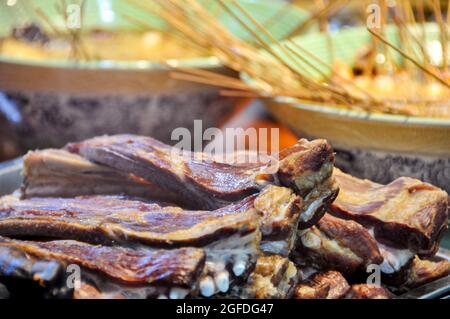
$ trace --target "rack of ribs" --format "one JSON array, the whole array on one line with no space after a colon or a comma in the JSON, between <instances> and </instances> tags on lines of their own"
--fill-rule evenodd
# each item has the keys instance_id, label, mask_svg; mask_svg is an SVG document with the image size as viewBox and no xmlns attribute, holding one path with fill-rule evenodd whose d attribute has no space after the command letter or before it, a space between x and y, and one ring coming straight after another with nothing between
<instances>
[{"instance_id":1,"label":"rack of ribs","mask_svg":"<svg viewBox=\"0 0 450 319\"><path fill-rule=\"evenodd\" d=\"M232 298L255 299L286 299L291 297L295 286L299 278L299 273L293 263L288 258L277 255L265 256L264 255L258 258L255 269L249 276L246 282L239 286L237 286L226 296Z\"/></svg>"},{"instance_id":2,"label":"rack of ribs","mask_svg":"<svg viewBox=\"0 0 450 319\"><path fill-rule=\"evenodd\" d=\"M357 272L366 271L368 265L375 264L380 266L383 281L395 290L408 286L412 288L415 281L422 282L419 278L423 276L423 282L429 277L433 278L445 276L446 265L450 264L444 261L436 262L425 260L420 260L413 252L384 245L375 239L372 232L354 221L341 219L327 214L316 225L306 230L300 231L296 246L291 255L294 262L300 267L310 266L320 270L337 270L348 276L353 275Z\"/></svg>"},{"instance_id":3,"label":"rack of ribs","mask_svg":"<svg viewBox=\"0 0 450 319\"><path fill-rule=\"evenodd\" d=\"M32 277L33 280L46 282L56 276L55 273L61 273L62 265L76 264L82 268L80 275L89 277L90 273L84 270L90 270L125 288L134 289L138 287L145 287L148 298L165 297L182 298L188 295L196 295L201 277L204 271L205 261L205 255L203 249L193 248L183 248L168 250L133 249L120 247L97 246L71 240L61 240L44 242L15 240L0 237L0 250L9 250L9 252L1 254L2 260L2 273L6 278L22 276ZM67 287L65 280L60 287Z\"/></svg>"},{"instance_id":4,"label":"rack of ribs","mask_svg":"<svg viewBox=\"0 0 450 319\"><path fill-rule=\"evenodd\" d=\"M29 152L24 159L24 180L22 191L22 198L43 197L71 197L79 195L111 195L118 194L150 200L166 206L170 203L177 203L177 196L168 191L163 190L154 183L147 182L134 176L123 174L111 168L93 163L75 154L70 153L64 150L57 150L50 149L39 151ZM256 209L264 216L262 228L263 238L262 249L267 252L287 255L292 248L295 238L295 233L299 223L299 217L304 205L301 198L288 188L268 184L261 192L255 200Z\"/></svg>"},{"instance_id":5,"label":"rack of ribs","mask_svg":"<svg viewBox=\"0 0 450 319\"><path fill-rule=\"evenodd\" d=\"M331 206L330 212L336 216L346 219L353 220L363 225L371 231L378 242L383 244L385 249L396 248L398 253L403 254L405 259L411 258L416 254L423 257L432 256L436 253L441 236L447 228L448 212L448 196L446 192L438 188L415 179L405 177L399 178L387 185L383 185L353 177L335 169L334 175L340 188L339 195Z\"/></svg>"},{"instance_id":6,"label":"rack of ribs","mask_svg":"<svg viewBox=\"0 0 450 319\"><path fill-rule=\"evenodd\" d=\"M214 211L189 211L176 207L162 207L155 204L109 196L99 196L68 198L36 198L21 200L13 196L5 196L0 201L0 235L14 237L21 236L46 237L78 240L93 244L120 245L124 246L162 248L170 249L182 247L202 247L207 255L205 275L200 284L200 290L203 295L209 296L220 291L225 293L236 278L246 276L253 268L259 253L259 246L261 237L259 229L260 218L253 206L254 196Z\"/></svg>"},{"instance_id":7,"label":"rack of ribs","mask_svg":"<svg viewBox=\"0 0 450 319\"><path fill-rule=\"evenodd\" d=\"M413 281L414 265L413 261L416 255L433 256L439 243L440 236L447 226L447 194L433 186L408 178L399 179L386 186L355 178L345 174L335 169L335 176L340 188L340 192L336 200L330 207L330 212L338 218L327 214L314 226L305 230L299 230L298 242L292 254L294 261L301 266L309 265L321 270L338 270L348 277L360 269L364 269L371 264L378 264L382 273L382 281L391 287L403 287L408 280Z\"/></svg>"},{"instance_id":8,"label":"rack of ribs","mask_svg":"<svg viewBox=\"0 0 450 319\"><path fill-rule=\"evenodd\" d=\"M164 144L149 137L129 135L116 135L99 137L66 146L66 150L80 156L89 161L115 170L122 174L134 176L177 195L183 207L207 210L217 209L259 192L269 184L291 188L304 199L303 213L298 227L305 228L313 224L323 215L325 207L334 200L338 191L332 175L334 156L331 146L324 140L309 141L302 139L296 145L284 150L278 154L275 172L274 165L259 162L235 163L220 161L206 154L182 151Z\"/></svg>"},{"instance_id":9,"label":"rack of ribs","mask_svg":"<svg viewBox=\"0 0 450 319\"><path fill-rule=\"evenodd\" d=\"M450 262L443 260L423 260L416 256L412 252L390 247L377 242L370 231L353 221L340 219L326 214L318 224L307 230L300 231L298 242L292 253L292 258L300 268L311 267L317 271L335 270L339 271L347 277L354 278L362 274L361 270L366 272L370 264L379 264L381 273L381 280L393 292L403 292L450 274Z\"/></svg>"},{"instance_id":10,"label":"rack of ribs","mask_svg":"<svg viewBox=\"0 0 450 319\"><path fill-rule=\"evenodd\" d=\"M292 258L297 265L302 267L309 266L323 270L336 270L348 275L352 274L359 270L365 271L366 267L371 264L380 264L384 261L376 241L366 229L358 223L337 218L329 214L325 214L317 224L307 229L298 231L298 237L296 246L292 253Z\"/></svg>"}]
</instances>

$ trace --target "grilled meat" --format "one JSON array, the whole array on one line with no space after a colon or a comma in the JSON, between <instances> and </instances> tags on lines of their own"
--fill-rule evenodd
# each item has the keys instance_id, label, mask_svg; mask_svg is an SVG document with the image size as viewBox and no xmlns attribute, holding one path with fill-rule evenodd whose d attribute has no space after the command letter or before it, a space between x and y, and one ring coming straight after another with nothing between
<instances>
[{"instance_id":1,"label":"grilled meat","mask_svg":"<svg viewBox=\"0 0 450 319\"><path fill-rule=\"evenodd\" d=\"M295 288L294 297L296 299L339 299L343 298L346 294L350 287L346 280L342 275L342 274L336 271L329 271L325 272L321 272L317 273L307 280L300 284Z\"/></svg>"},{"instance_id":2,"label":"grilled meat","mask_svg":"<svg viewBox=\"0 0 450 319\"><path fill-rule=\"evenodd\" d=\"M416 256L412 264L408 279L404 284L400 290L405 291L409 289L415 288L438 279L446 276L450 275L450 261L444 260L423 260L417 257Z\"/></svg>"},{"instance_id":3,"label":"grilled meat","mask_svg":"<svg viewBox=\"0 0 450 319\"><path fill-rule=\"evenodd\" d=\"M327 214L314 226L308 229L298 231L297 245L292 254L294 262L299 266L311 266L323 270L337 270L347 275L351 274L360 269L364 269L371 264L382 264L383 258L378 248L377 243L367 230L356 222L343 220Z\"/></svg>"},{"instance_id":4,"label":"grilled meat","mask_svg":"<svg viewBox=\"0 0 450 319\"><path fill-rule=\"evenodd\" d=\"M258 192L268 184L276 184L280 182L282 186L290 187L305 198L315 190L322 190L311 197L310 203L315 209L309 209L308 214L304 214L302 222L311 224L318 220L324 212L321 208L322 204L331 201L337 192L337 188L332 182L332 171L334 156L330 146L325 140L317 140L310 142L302 139L294 146L279 153L276 171L272 173L273 165L258 163L237 164L221 162L202 153L183 152L159 142L151 138L129 135L118 135L93 138L80 143L72 143L66 147L70 152L78 154L90 161L110 167L124 173L132 174L145 180L151 182L178 195L185 205L189 205L197 209L214 209L242 199ZM320 188L324 184L328 185L327 189Z\"/></svg>"},{"instance_id":5,"label":"grilled meat","mask_svg":"<svg viewBox=\"0 0 450 319\"><path fill-rule=\"evenodd\" d=\"M389 290L384 287L376 285L362 284L358 284L356 285L352 285L350 289L345 297L347 299L389 299L395 297Z\"/></svg>"},{"instance_id":6,"label":"grilled meat","mask_svg":"<svg viewBox=\"0 0 450 319\"><path fill-rule=\"evenodd\" d=\"M435 254L438 248L439 239L447 227L448 211L448 197L447 193L433 186L411 178L400 178L387 185L382 185L366 180L357 179L336 169L334 175L340 187L340 194L331 206L331 212L335 215L347 219L352 219L362 224L367 228L373 230L375 238L380 242L394 248L408 250L421 256L431 256Z\"/></svg>"},{"instance_id":7,"label":"grilled meat","mask_svg":"<svg viewBox=\"0 0 450 319\"><path fill-rule=\"evenodd\" d=\"M299 274L294 264L287 258L276 255L264 256L258 258L255 270L250 275L247 281L240 290L236 297L247 299L285 299L290 297L297 282L299 277Z\"/></svg>"},{"instance_id":8,"label":"grilled meat","mask_svg":"<svg viewBox=\"0 0 450 319\"><path fill-rule=\"evenodd\" d=\"M380 265L383 281L390 285L397 286L402 285L408 277L414 254L409 250L393 248L377 241L374 237L372 231L366 229L356 222L339 218L326 214L319 222L318 224L306 230L299 231L296 248L293 250L292 257L299 267L312 266L321 270L337 270L341 272L346 276L351 275L358 271L366 271L367 267L372 264Z\"/></svg>"},{"instance_id":9,"label":"grilled meat","mask_svg":"<svg viewBox=\"0 0 450 319\"><path fill-rule=\"evenodd\" d=\"M142 245L155 248L174 248L190 246L204 248L207 255L207 264L205 275L200 284L201 293L208 296L218 292L226 292L236 277L246 276L252 269L259 253L260 233L259 228L260 218L253 206L254 196L214 211L187 211L177 207L162 207L156 204L151 204L108 196L79 197L70 199L60 198L37 198L21 200L13 196L5 196L0 201L0 234L6 236L34 236L73 239L95 244Z\"/></svg>"},{"instance_id":10,"label":"grilled meat","mask_svg":"<svg viewBox=\"0 0 450 319\"><path fill-rule=\"evenodd\" d=\"M67 264L76 264L84 268L95 271L116 282L133 286L144 285L151 287L159 287L159 293L171 293L167 289L184 290L186 294L195 294L200 277L204 271L205 255L203 249L191 248L183 248L171 250L152 250L144 249L136 250L120 247L95 246L71 240L50 241L46 242L13 240L5 238L0 238L0 249L12 249L46 260L54 260ZM49 273L48 267L41 272L45 275ZM40 278L35 274L32 279ZM7 259L11 255L4 255ZM34 270L37 265L33 265Z\"/></svg>"},{"instance_id":11,"label":"grilled meat","mask_svg":"<svg viewBox=\"0 0 450 319\"><path fill-rule=\"evenodd\" d=\"M0 292L5 297L34 297L38 296L43 297L70 297L71 291L65 284L65 267L64 263L48 259L36 259L19 249L12 247L0 245L0 280L7 286L3 286L3 292Z\"/></svg>"}]
</instances>

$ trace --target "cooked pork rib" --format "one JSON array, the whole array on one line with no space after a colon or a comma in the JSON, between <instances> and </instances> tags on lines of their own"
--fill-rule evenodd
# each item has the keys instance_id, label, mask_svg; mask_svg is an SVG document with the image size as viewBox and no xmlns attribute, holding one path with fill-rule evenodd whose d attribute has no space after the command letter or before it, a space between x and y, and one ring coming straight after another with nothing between
<instances>
[{"instance_id":1,"label":"cooked pork rib","mask_svg":"<svg viewBox=\"0 0 450 319\"><path fill-rule=\"evenodd\" d=\"M350 287L348 283L341 273L334 271L328 271L326 272L321 272L317 273L307 280L300 284L295 288L294 297L296 299L339 299L343 298L346 294Z\"/></svg>"},{"instance_id":2,"label":"cooked pork rib","mask_svg":"<svg viewBox=\"0 0 450 319\"><path fill-rule=\"evenodd\" d=\"M350 289L345 297L347 299L389 299L395 296L388 290L384 287L376 285L362 284L358 284L356 285L352 285Z\"/></svg>"},{"instance_id":3,"label":"cooked pork rib","mask_svg":"<svg viewBox=\"0 0 450 319\"><path fill-rule=\"evenodd\" d=\"M210 161L201 154L189 153L183 153L150 137L145 137L129 135L99 137L66 146L68 150L96 163L101 164L127 174L133 174L148 181L154 181L163 188L178 194L186 203L190 203L195 209L216 209L246 197L257 192L261 187L254 181L258 170L253 166L236 166Z\"/></svg>"},{"instance_id":4,"label":"cooked pork rib","mask_svg":"<svg viewBox=\"0 0 450 319\"><path fill-rule=\"evenodd\" d=\"M269 185L255 198L254 205L255 209L262 214L261 231L262 235L261 250L268 254L276 254L284 256L288 256L292 249L295 243L296 236L302 204L301 198L293 193L290 189L273 185Z\"/></svg>"},{"instance_id":5,"label":"cooked pork rib","mask_svg":"<svg viewBox=\"0 0 450 319\"><path fill-rule=\"evenodd\" d=\"M25 180L22 193L23 197L56 196L69 197L74 195L103 194L126 194L163 201L177 202L176 196L162 190L156 185L128 175L120 173L116 170L100 165L95 164L75 154L62 150L42 150L28 153L24 161L24 170ZM302 215L309 213L303 210L301 199L288 188L272 185L268 185L261 193L255 201L255 206L264 217L262 226L263 238L262 249L267 252L287 256L292 248L299 219L300 211L303 211ZM328 197L329 189L323 189L322 196Z\"/></svg>"},{"instance_id":6,"label":"cooked pork rib","mask_svg":"<svg viewBox=\"0 0 450 319\"><path fill-rule=\"evenodd\" d=\"M294 298L299 299L340 299L344 298L349 299L388 299L394 296L389 290L382 286L365 284L358 284L350 286L344 277L339 272L333 271L315 273L310 279L298 285L295 290Z\"/></svg>"},{"instance_id":7,"label":"cooked pork rib","mask_svg":"<svg viewBox=\"0 0 450 319\"><path fill-rule=\"evenodd\" d=\"M132 285L145 285L151 287L160 287L160 293L165 292L171 288L176 291L185 290L184 295L194 294L198 286L199 279L203 272L205 263L205 255L203 249L191 248L182 248L170 250L158 250L154 251L145 249L137 250L121 247L95 246L71 240L51 241L45 242L12 240L0 237L0 249L15 249L30 255L47 260L54 260L69 264L76 264L84 268L98 272L120 283Z\"/></svg>"},{"instance_id":8,"label":"cooked pork rib","mask_svg":"<svg viewBox=\"0 0 450 319\"><path fill-rule=\"evenodd\" d=\"M322 216L324 212L321 206L333 200L337 192L337 188L331 176L334 159L334 154L329 144L324 140L315 140L311 142L302 139L295 145L279 153L276 173L268 174L268 165L260 163L236 164L220 162L202 153L182 152L148 137L128 135L96 137L79 143L71 143L66 147L70 152L78 154L93 162L104 165L127 174L132 174L178 195L182 202L197 209L214 209L242 199L259 191L268 184L280 182L282 186L290 187L300 194L305 199L316 190L307 201L308 205L304 207L305 211L311 206L307 214L303 214L300 227L304 228L314 223Z\"/></svg>"},{"instance_id":9,"label":"cooked pork rib","mask_svg":"<svg viewBox=\"0 0 450 319\"><path fill-rule=\"evenodd\" d=\"M108 196L79 197L70 199L60 198L37 198L21 200L13 196L5 196L0 201L0 235L9 236L33 236L72 239L93 243L132 245L133 243L155 248L173 248L189 246L204 248L207 255L205 276L200 285L201 293L208 296L218 292L226 292L236 277L246 276L252 269L259 253L260 233L259 228L260 218L253 206L254 196L214 211L187 211L177 207L164 207L154 204Z\"/></svg>"},{"instance_id":10,"label":"cooked pork rib","mask_svg":"<svg viewBox=\"0 0 450 319\"><path fill-rule=\"evenodd\" d=\"M314 226L308 229L298 231L297 245L292 254L293 259L296 264L300 266L311 266L323 270L337 270L346 274L351 274L358 270L364 270L369 264L382 264L383 258L378 248L377 243L367 230L356 222L344 220L325 214L323 218Z\"/></svg>"},{"instance_id":11,"label":"cooked pork rib","mask_svg":"<svg viewBox=\"0 0 450 319\"><path fill-rule=\"evenodd\" d=\"M37 259L16 248L0 245L0 280L7 286L11 293L11 297L23 297L28 294L36 298L37 291L43 297L70 297L70 289L65 284L65 271L64 264L54 260Z\"/></svg>"},{"instance_id":12,"label":"cooked pork rib","mask_svg":"<svg viewBox=\"0 0 450 319\"><path fill-rule=\"evenodd\" d=\"M247 299L283 299L290 298L292 294L299 277L299 274L294 264L287 258L276 255L264 256L258 258L255 270L250 275L247 281L235 296L236 297Z\"/></svg>"},{"instance_id":13,"label":"cooked pork rib","mask_svg":"<svg viewBox=\"0 0 450 319\"><path fill-rule=\"evenodd\" d=\"M339 195L331 207L331 212L336 216L357 221L373 231L377 240L391 247L408 250L421 256L433 256L438 248L439 239L447 227L448 211L448 197L447 193L433 186L411 178L400 178L387 185L382 185L366 180L357 179L340 171L335 168L334 175L340 187Z\"/></svg>"},{"instance_id":14,"label":"cooked pork rib","mask_svg":"<svg viewBox=\"0 0 450 319\"><path fill-rule=\"evenodd\" d=\"M77 155L64 150L50 149L34 151L28 152L24 157L23 171L24 181L21 189L23 198L40 197L71 197L87 195L127 195L145 198L152 198L168 202L176 202L176 195L160 188L154 184L152 184L130 174L126 174L108 167L95 164Z\"/></svg>"},{"instance_id":15,"label":"cooked pork rib","mask_svg":"<svg viewBox=\"0 0 450 319\"><path fill-rule=\"evenodd\" d=\"M450 261L444 260L437 261L429 260L423 260L417 257L416 257L413 262L409 273L409 277L400 290L405 291L409 289L415 288L438 279L446 276L450 275Z\"/></svg>"}]
</instances>

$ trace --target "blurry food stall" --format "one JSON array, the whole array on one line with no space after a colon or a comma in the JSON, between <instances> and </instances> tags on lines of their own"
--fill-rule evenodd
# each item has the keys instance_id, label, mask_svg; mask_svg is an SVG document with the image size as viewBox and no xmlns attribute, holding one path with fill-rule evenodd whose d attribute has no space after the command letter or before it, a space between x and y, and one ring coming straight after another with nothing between
<instances>
[{"instance_id":1,"label":"blurry food stall","mask_svg":"<svg viewBox=\"0 0 450 319\"><path fill-rule=\"evenodd\" d=\"M450 111L450 98L448 43L447 37L448 27L443 17L445 6L441 8L436 1L420 7L408 2L395 4L382 1L369 11L363 3L351 2L351 12L368 26L348 27L332 32L333 25L328 21L343 10L349 10L344 2L330 2L316 1L317 6L310 15L323 27L325 32L302 35L278 42L263 25L251 19L250 13L242 18L230 11L247 30L252 30L255 44L240 42L223 36L221 44L215 43L214 34L223 34L227 31L219 26L212 26L208 40L212 45L229 48L228 54L221 56L223 63L240 71L243 87L231 82L218 84L229 90L232 96L261 96L277 119L284 123L302 136L313 138L323 137L331 141L337 151L337 166L355 175L384 183L404 175L419 178L449 190L450 180ZM185 21L185 26L196 25L194 21ZM208 75L204 75L204 81L212 79ZM233 46L240 46L240 51L233 50ZM204 14L198 12L199 19Z\"/></svg>"},{"instance_id":2,"label":"blurry food stall","mask_svg":"<svg viewBox=\"0 0 450 319\"><path fill-rule=\"evenodd\" d=\"M206 47L197 46L172 32L163 20L143 10L139 2L109 1L85 1L80 9L80 25L73 28L66 24L75 23L70 15L78 12L68 13L60 8L61 1L36 1L2 2L0 10L0 29L2 38L0 49L0 108L2 157L10 158L24 152L28 149L61 146L68 142L97 135L127 132L153 136L167 142L171 141L171 132L178 127L192 128L194 119L202 120L205 128L218 126L242 99L221 96L218 89L209 85L177 80L170 75L173 69L191 68L218 73L237 78L237 73L221 65ZM301 9L293 8L286 11L285 4L266 0L258 1L242 0L242 4L250 11L280 39L285 36L303 20L305 13ZM208 9L240 38L248 38L248 33L237 25L212 2L206 1ZM284 20L271 20L283 10Z\"/></svg>"}]
</instances>

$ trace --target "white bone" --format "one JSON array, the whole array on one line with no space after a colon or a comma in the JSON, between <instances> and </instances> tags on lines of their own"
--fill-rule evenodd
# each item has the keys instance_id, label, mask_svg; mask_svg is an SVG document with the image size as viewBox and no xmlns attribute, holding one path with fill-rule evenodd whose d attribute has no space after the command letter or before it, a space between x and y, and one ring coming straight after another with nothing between
<instances>
[{"instance_id":1,"label":"white bone","mask_svg":"<svg viewBox=\"0 0 450 319\"><path fill-rule=\"evenodd\" d=\"M230 283L229 278L229 273L226 271L222 271L215 276L215 282L218 289L222 292L227 292L229 288Z\"/></svg>"},{"instance_id":2,"label":"white bone","mask_svg":"<svg viewBox=\"0 0 450 319\"><path fill-rule=\"evenodd\" d=\"M244 273L246 269L246 265L245 261L236 261L233 267L233 272L236 276L240 276Z\"/></svg>"},{"instance_id":3,"label":"white bone","mask_svg":"<svg viewBox=\"0 0 450 319\"><path fill-rule=\"evenodd\" d=\"M203 296L208 297L212 296L215 292L215 286L214 281L211 277L207 276L208 277L203 278L200 283L200 292Z\"/></svg>"}]
</instances>

